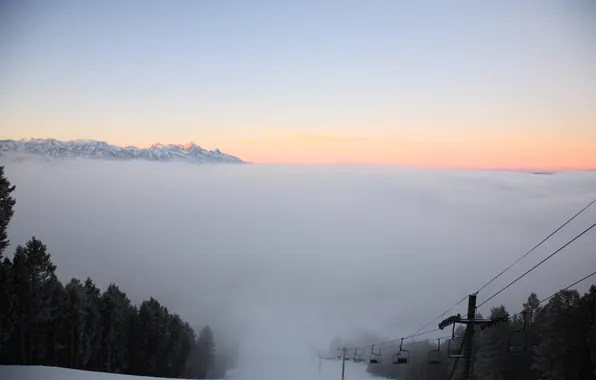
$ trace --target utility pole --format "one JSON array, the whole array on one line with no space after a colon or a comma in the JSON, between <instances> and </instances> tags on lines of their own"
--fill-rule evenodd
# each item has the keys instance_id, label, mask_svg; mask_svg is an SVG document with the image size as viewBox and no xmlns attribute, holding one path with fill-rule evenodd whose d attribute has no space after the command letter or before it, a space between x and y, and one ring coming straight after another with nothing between
<instances>
[{"instance_id":1,"label":"utility pole","mask_svg":"<svg viewBox=\"0 0 596 380\"><path fill-rule=\"evenodd\" d=\"M474 359L473 361L474 351L474 335L476 323L481 322L475 320L476 312L476 294L469 294L468 303L467 319L472 323L468 323L466 329L464 337L464 363L463 380L472 380L473 367Z\"/></svg>"},{"instance_id":2,"label":"utility pole","mask_svg":"<svg viewBox=\"0 0 596 380\"><path fill-rule=\"evenodd\" d=\"M345 370L345 360L346 352L346 348L345 345L342 349L342 369L341 380L344 380Z\"/></svg>"},{"instance_id":3,"label":"utility pole","mask_svg":"<svg viewBox=\"0 0 596 380\"><path fill-rule=\"evenodd\" d=\"M468 308L467 319L462 319L459 314L447 318L437 325L441 330L450 325L458 323L467 325L463 341L464 359L463 380L472 380L474 357L474 335L476 324L482 329L488 328L497 324L502 323L507 320L507 318L483 319L476 319L476 299L477 293L469 294L468 303Z\"/></svg>"},{"instance_id":4,"label":"utility pole","mask_svg":"<svg viewBox=\"0 0 596 380\"><path fill-rule=\"evenodd\" d=\"M320 375L321 371L321 355L319 355L318 362L318 372Z\"/></svg>"}]
</instances>

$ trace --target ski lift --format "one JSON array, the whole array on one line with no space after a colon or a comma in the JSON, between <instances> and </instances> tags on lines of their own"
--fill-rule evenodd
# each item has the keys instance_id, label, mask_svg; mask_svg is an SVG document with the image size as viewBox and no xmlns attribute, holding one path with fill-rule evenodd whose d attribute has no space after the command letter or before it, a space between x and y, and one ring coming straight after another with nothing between
<instances>
[{"instance_id":1,"label":"ski lift","mask_svg":"<svg viewBox=\"0 0 596 380\"><path fill-rule=\"evenodd\" d=\"M410 356L410 352L407 350L403 349L403 337L400 342L399 350L398 353L394 354L393 359L393 364L408 364Z\"/></svg>"},{"instance_id":2,"label":"ski lift","mask_svg":"<svg viewBox=\"0 0 596 380\"><path fill-rule=\"evenodd\" d=\"M345 360L351 360L352 356L352 354L347 350L346 349L345 356Z\"/></svg>"},{"instance_id":3,"label":"ski lift","mask_svg":"<svg viewBox=\"0 0 596 380\"><path fill-rule=\"evenodd\" d=\"M437 339L437 349L429 351L428 358L429 356L428 362L432 364L437 364L441 362L440 343L440 339L441 338Z\"/></svg>"},{"instance_id":4,"label":"ski lift","mask_svg":"<svg viewBox=\"0 0 596 380\"><path fill-rule=\"evenodd\" d=\"M523 324L521 329L511 331L509 334L508 343L508 348L510 353L515 355L516 354L524 354L528 353L528 345L527 338L525 330L526 326L526 312L525 309L522 313L523 319ZM521 346L515 343L520 341L522 342ZM519 339L514 339L515 336L519 337Z\"/></svg>"},{"instance_id":5,"label":"ski lift","mask_svg":"<svg viewBox=\"0 0 596 380\"><path fill-rule=\"evenodd\" d=\"M356 363L360 363L364 361L364 353L358 353L358 348L355 348L354 350L354 354L353 361Z\"/></svg>"},{"instance_id":6,"label":"ski lift","mask_svg":"<svg viewBox=\"0 0 596 380\"><path fill-rule=\"evenodd\" d=\"M377 364L381 363L381 354L380 347L377 353L375 353L374 348L376 346L372 345L371 348L371 352L369 362L371 364Z\"/></svg>"},{"instance_id":7,"label":"ski lift","mask_svg":"<svg viewBox=\"0 0 596 380\"><path fill-rule=\"evenodd\" d=\"M459 346L461 347L461 344L463 344L463 339L460 337L456 337L455 334L455 324L453 324L452 335L451 339L448 340L447 351L447 356L450 358L462 358L465 356L464 355L458 352L451 348L454 346L453 342L462 341Z\"/></svg>"}]
</instances>

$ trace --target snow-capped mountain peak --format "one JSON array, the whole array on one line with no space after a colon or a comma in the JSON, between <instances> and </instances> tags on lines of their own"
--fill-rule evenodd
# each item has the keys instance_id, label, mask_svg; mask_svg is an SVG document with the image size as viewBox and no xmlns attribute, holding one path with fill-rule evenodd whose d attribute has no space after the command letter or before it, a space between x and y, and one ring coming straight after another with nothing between
<instances>
[{"instance_id":1,"label":"snow-capped mountain peak","mask_svg":"<svg viewBox=\"0 0 596 380\"><path fill-rule=\"evenodd\" d=\"M189 142L181 146L182 147L186 150L193 150L199 148L201 148L193 142Z\"/></svg>"},{"instance_id":2,"label":"snow-capped mountain peak","mask_svg":"<svg viewBox=\"0 0 596 380\"><path fill-rule=\"evenodd\" d=\"M0 140L0 155L5 155L13 153L23 153L46 157L63 158L71 157L80 158L120 160L141 159L156 161L181 161L199 163L246 163L239 158L222 152L218 149L212 150L206 150L192 142L184 144L170 144L166 145L159 143L154 144L147 148L141 148L134 146L121 147L102 141L83 139L61 141L51 138L44 139L34 138L24 138L17 140Z\"/></svg>"}]
</instances>

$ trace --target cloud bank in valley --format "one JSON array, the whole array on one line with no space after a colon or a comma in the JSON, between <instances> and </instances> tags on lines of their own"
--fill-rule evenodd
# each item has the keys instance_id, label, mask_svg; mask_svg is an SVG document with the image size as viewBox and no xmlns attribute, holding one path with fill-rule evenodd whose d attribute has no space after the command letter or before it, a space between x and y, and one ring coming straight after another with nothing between
<instances>
[{"instance_id":1,"label":"cloud bank in valley","mask_svg":"<svg viewBox=\"0 0 596 380\"><path fill-rule=\"evenodd\" d=\"M233 166L204 166L142 162L48 161L6 162L6 175L17 186L15 215L9 227L12 249L35 235L47 245L61 279L92 277L101 288L116 282L135 303L152 296L196 325L210 324L226 339L240 344L244 353L252 355L306 357L316 350L327 347L334 336L394 338L416 330L469 292L473 291L551 232L595 196L596 172L574 172L548 175L502 172L412 170L395 168L317 167L261 165ZM588 273L596 264L595 252L596 234L591 232L488 304L504 304L515 313L532 290L542 298ZM595 206L479 295L481 301L596 221ZM480 311L488 314L489 305Z\"/></svg>"}]
</instances>

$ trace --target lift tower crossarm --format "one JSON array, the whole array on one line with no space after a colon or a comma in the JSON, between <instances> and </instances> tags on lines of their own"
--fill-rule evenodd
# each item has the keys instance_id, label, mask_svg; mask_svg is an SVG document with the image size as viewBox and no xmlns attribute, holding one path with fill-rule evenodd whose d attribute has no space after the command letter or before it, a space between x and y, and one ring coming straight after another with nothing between
<instances>
[{"instance_id":1,"label":"lift tower crossarm","mask_svg":"<svg viewBox=\"0 0 596 380\"><path fill-rule=\"evenodd\" d=\"M462 319L459 315L451 316L444 320L438 325L439 329L443 330L444 328L456 323L469 325L468 324L480 325L482 329L487 328L502 322L502 318L488 319ZM481 326L486 326L484 328Z\"/></svg>"}]
</instances>

